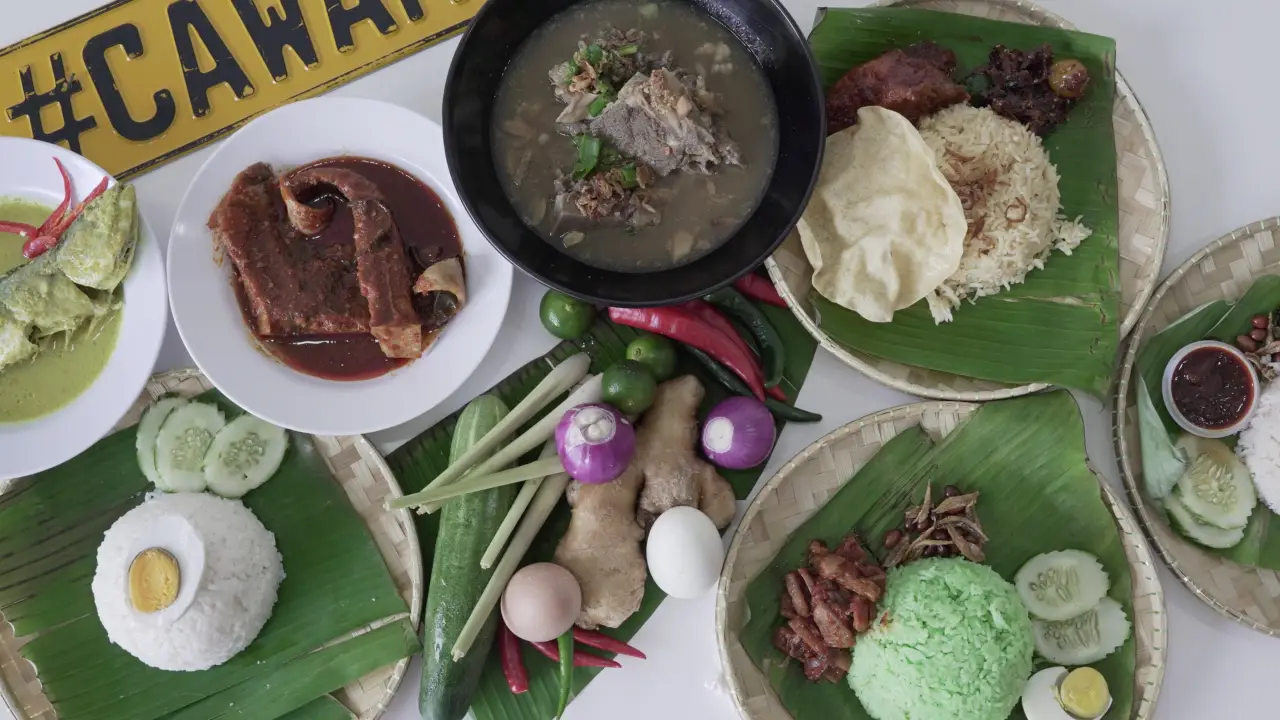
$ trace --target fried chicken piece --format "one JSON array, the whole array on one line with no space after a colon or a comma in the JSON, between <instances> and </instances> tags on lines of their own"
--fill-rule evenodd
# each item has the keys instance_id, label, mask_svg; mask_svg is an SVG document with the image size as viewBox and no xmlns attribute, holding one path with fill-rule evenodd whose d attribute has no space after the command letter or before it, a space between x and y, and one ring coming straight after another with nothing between
<instances>
[{"instance_id":1,"label":"fried chicken piece","mask_svg":"<svg viewBox=\"0 0 1280 720\"><path fill-rule=\"evenodd\" d=\"M825 654L818 654L814 653L807 656L804 660L804 674L809 680L814 681L825 678L830 669L828 656Z\"/></svg>"},{"instance_id":2,"label":"fried chicken piece","mask_svg":"<svg viewBox=\"0 0 1280 720\"><path fill-rule=\"evenodd\" d=\"M954 52L925 41L903 49L892 50L849 70L827 93L828 134L833 134L855 124L858 110L865 106L880 106L900 113L914 124L922 117L970 99L968 92L950 77L957 63Z\"/></svg>"},{"instance_id":3,"label":"fried chicken piece","mask_svg":"<svg viewBox=\"0 0 1280 720\"><path fill-rule=\"evenodd\" d=\"M837 648L849 648L853 647L855 640L853 632L849 625L844 619L845 613L838 611L831 600L821 601L815 597L812 609L814 622L827 646Z\"/></svg>"},{"instance_id":4,"label":"fried chicken piece","mask_svg":"<svg viewBox=\"0 0 1280 720\"><path fill-rule=\"evenodd\" d=\"M826 647L821 637L821 633L812 620L805 618L796 618L788 621L788 625L791 629L800 639L809 652L824 655L826 651Z\"/></svg>"},{"instance_id":5,"label":"fried chicken piece","mask_svg":"<svg viewBox=\"0 0 1280 720\"><path fill-rule=\"evenodd\" d=\"M850 604L850 611L854 631L858 633L863 633L870 629L874 607L871 601L860 595L853 597Z\"/></svg>"},{"instance_id":6,"label":"fried chicken piece","mask_svg":"<svg viewBox=\"0 0 1280 720\"><path fill-rule=\"evenodd\" d=\"M851 655L848 650L836 649L830 649L827 656L828 667L826 671L822 677L832 683L837 683L841 681L848 672L851 666Z\"/></svg>"},{"instance_id":7,"label":"fried chicken piece","mask_svg":"<svg viewBox=\"0 0 1280 720\"><path fill-rule=\"evenodd\" d=\"M874 602L880 599L882 591L878 583L872 580L860 577L858 566L843 556L833 553L826 553L811 557L811 565L820 577L833 581L838 585L854 593L861 595Z\"/></svg>"},{"instance_id":8,"label":"fried chicken piece","mask_svg":"<svg viewBox=\"0 0 1280 720\"><path fill-rule=\"evenodd\" d=\"M805 588L808 584L804 583L799 574L793 571L784 576L785 595L789 600L793 610L798 616L807 617L811 614L805 594Z\"/></svg>"},{"instance_id":9,"label":"fried chicken piece","mask_svg":"<svg viewBox=\"0 0 1280 720\"><path fill-rule=\"evenodd\" d=\"M804 661L811 655L798 635L788 627L783 626L776 629L772 640L774 646L789 656L797 660Z\"/></svg>"}]
</instances>

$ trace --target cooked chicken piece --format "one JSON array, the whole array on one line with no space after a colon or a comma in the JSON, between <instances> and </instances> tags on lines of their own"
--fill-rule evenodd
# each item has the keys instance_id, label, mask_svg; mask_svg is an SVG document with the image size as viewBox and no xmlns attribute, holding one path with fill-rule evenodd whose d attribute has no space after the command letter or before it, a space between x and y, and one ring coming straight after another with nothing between
<instances>
[{"instance_id":1,"label":"cooked chicken piece","mask_svg":"<svg viewBox=\"0 0 1280 720\"><path fill-rule=\"evenodd\" d=\"M913 123L939 110L968 100L969 94L950 77L956 66L955 53L928 42L916 44L904 49L894 49L849 70L827 93L828 134L833 134L855 124L858 110L867 105L881 106L901 114Z\"/></svg>"},{"instance_id":2,"label":"cooked chicken piece","mask_svg":"<svg viewBox=\"0 0 1280 720\"><path fill-rule=\"evenodd\" d=\"M841 587L865 597L873 602L878 601L882 593L880 586L872 580L860 577L858 569L856 565L843 556L832 553L826 553L811 558L811 565L820 576L834 582Z\"/></svg>"},{"instance_id":3,"label":"cooked chicken piece","mask_svg":"<svg viewBox=\"0 0 1280 720\"><path fill-rule=\"evenodd\" d=\"M819 601L816 597L812 609L814 623L819 630L824 641L827 646L838 648L848 648L853 647L855 639L852 630L843 617L843 613L839 612L831 601Z\"/></svg>"},{"instance_id":4,"label":"cooked chicken piece","mask_svg":"<svg viewBox=\"0 0 1280 720\"><path fill-rule=\"evenodd\" d=\"M810 613L808 602L805 596L805 586L798 573L793 571L784 576L784 583L786 591L786 596L789 598L792 608L797 615L804 617L808 617Z\"/></svg>"},{"instance_id":5,"label":"cooked chicken piece","mask_svg":"<svg viewBox=\"0 0 1280 720\"><path fill-rule=\"evenodd\" d=\"M805 618L797 618L788 621L788 625L802 641L809 652L825 655L826 647L821 638L821 633L812 620Z\"/></svg>"}]
</instances>

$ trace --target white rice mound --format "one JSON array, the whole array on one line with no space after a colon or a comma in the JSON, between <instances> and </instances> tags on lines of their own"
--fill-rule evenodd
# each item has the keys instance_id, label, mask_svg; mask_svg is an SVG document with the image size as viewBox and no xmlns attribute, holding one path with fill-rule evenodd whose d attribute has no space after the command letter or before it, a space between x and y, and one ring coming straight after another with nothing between
<instances>
[{"instance_id":1,"label":"white rice mound","mask_svg":"<svg viewBox=\"0 0 1280 720\"><path fill-rule=\"evenodd\" d=\"M1264 386L1248 425L1239 435L1236 451L1252 476L1257 493L1272 512L1280 513L1280 382L1273 381Z\"/></svg>"},{"instance_id":2,"label":"white rice mound","mask_svg":"<svg viewBox=\"0 0 1280 720\"><path fill-rule=\"evenodd\" d=\"M1029 271L1043 268L1046 258L1054 248L1068 254L1093 232L1077 221L1066 220L1061 211L1058 172L1049 159L1039 137L1021 124L986 109L960 103L921 120L918 132L933 150L938 166L961 200L969 228L960 267L927 298L935 323L948 322L961 301L993 294L1022 282Z\"/></svg>"},{"instance_id":3,"label":"white rice mound","mask_svg":"<svg viewBox=\"0 0 1280 720\"><path fill-rule=\"evenodd\" d=\"M255 639L270 616L284 572L282 558L276 548L274 535L240 502L202 493L157 494L119 518L105 534L97 554L97 565L92 585L97 612L110 640L150 667L174 671L200 671L222 664L246 648ZM130 602L128 576L133 559L145 548L161 547L178 561L181 577L177 600L169 607L154 613L139 612Z\"/></svg>"}]
</instances>

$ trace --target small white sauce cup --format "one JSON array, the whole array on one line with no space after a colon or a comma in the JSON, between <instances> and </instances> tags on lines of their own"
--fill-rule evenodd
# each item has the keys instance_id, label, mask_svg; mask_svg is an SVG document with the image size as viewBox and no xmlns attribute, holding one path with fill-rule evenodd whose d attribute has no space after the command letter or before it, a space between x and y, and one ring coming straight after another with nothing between
<instances>
[{"instance_id":1,"label":"small white sauce cup","mask_svg":"<svg viewBox=\"0 0 1280 720\"><path fill-rule=\"evenodd\" d=\"M1207 438L1220 438L1236 434L1247 426L1256 407L1261 388L1259 379L1255 369L1240 350L1231 345L1217 341L1206 340L1188 344L1175 353L1165 367L1162 382L1162 395L1165 406L1173 420L1184 430L1194 435ZM1205 348L1213 348L1221 350L1233 356L1246 368L1251 391L1249 403L1240 419L1231 425L1215 429L1200 427L1183 415L1172 398L1172 381L1177 367L1186 356L1193 352Z\"/></svg>"}]
</instances>

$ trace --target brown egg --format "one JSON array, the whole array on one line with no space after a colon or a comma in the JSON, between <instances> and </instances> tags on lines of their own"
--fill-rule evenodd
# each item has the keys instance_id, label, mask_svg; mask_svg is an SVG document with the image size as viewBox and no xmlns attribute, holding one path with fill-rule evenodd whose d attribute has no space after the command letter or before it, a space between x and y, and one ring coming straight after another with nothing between
<instances>
[{"instance_id":1,"label":"brown egg","mask_svg":"<svg viewBox=\"0 0 1280 720\"><path fill-rule=\"evenodd\" d=\"M523 568L513 575L504 592L501 604L502 618L514 635L529 642L543 642L553 640L572 628L581 611L582 595L579 583L568 570L554 563L536 563Z\"/></svg>"}]
</instances>

